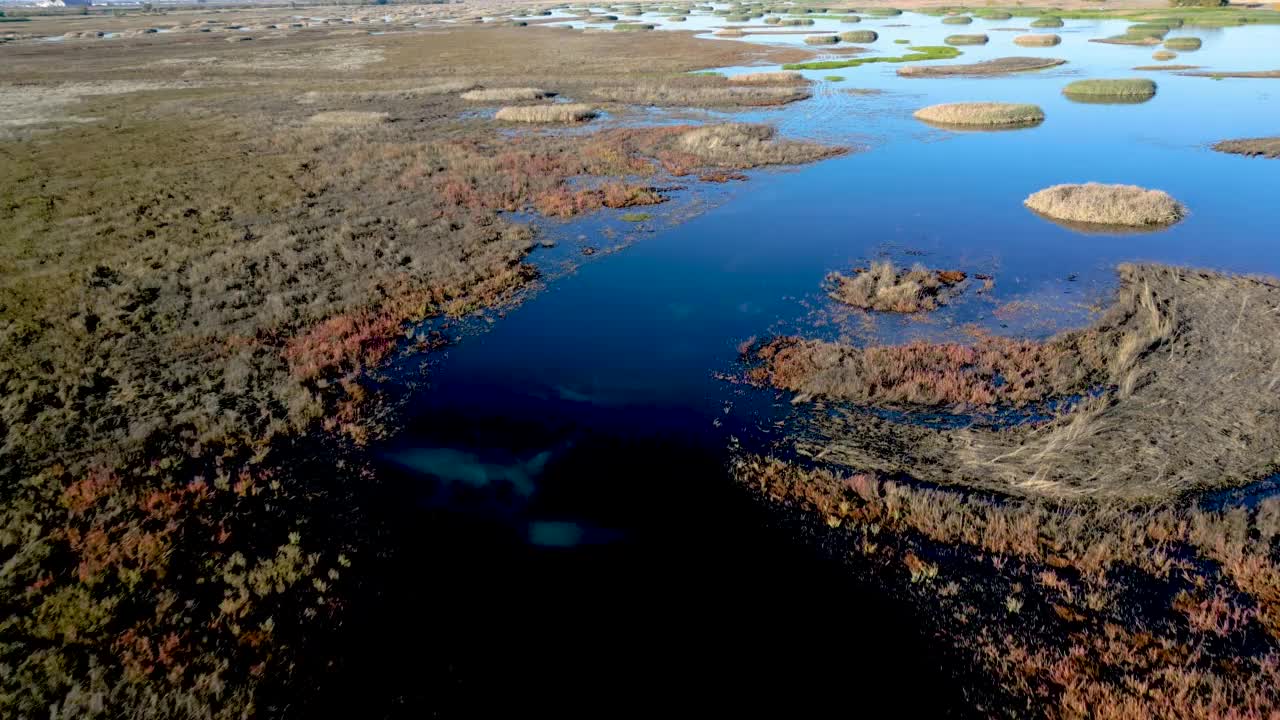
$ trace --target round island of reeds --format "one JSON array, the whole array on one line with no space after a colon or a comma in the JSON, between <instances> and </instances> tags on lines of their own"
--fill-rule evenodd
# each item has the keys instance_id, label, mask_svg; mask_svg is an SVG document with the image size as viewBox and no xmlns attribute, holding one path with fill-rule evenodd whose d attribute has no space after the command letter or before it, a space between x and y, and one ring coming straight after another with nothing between
<instances>
[{"instance_id":1,"label":"round island of reeds","mask_svg":"<svg viewBox=\"0 0 1280 720\"><path fill-rule=\"evenodd\" d=\"M1152 190L1131 185L1091 183L1081 184L1062 184L1043 189L1029 196L1024 202L1027 207L1044 217L1070 225L1103 228L1158 228L1176 223L1186 215L1186 209L1170 195L1160 190Z\"/></svg>"},{"instance_id":2,"label":"round island of reeds","mask_svg":"<svg viewBox=\"0 0 1280 720\"><path fill-rule=\"evenodd\" d=\"M877 32L869 30L854 30L841 33L839 37L842 41L850 43L871 43L877 41L879 36Z\"/></svg>"},{"instance_id":3,"label":"round island of reeds","mask_svg":"<svg viewBox=\"0 0 1280 720\"><path fill-rule=\"evenodd\" d=\"M1163 47L1170 50L1183 51L1192 51L1199 50L1202 45L1201 38L1184 36L1166 39L1164 43Z\"/></svg>"},{"instance_id":4,"label":"round island of reeds","mask_svg":"<svg viewBox=\"0 0 1280 720\"><path fill-rule=\"evenodd\" d=\"M1147 101L1156 94L1157 86L1154 81L1142 78L1132 78L1128 79L1091 79L1075 81L1067 85L1062 92L1070 99L1082 102L1113 103L1134 103Z\"/></svg>"},{"instance_id":5,"label":"round island of reeds","mask_svg":"<svg viewBox=\"0 0 1280 720\"><path fill-rule=\"evenodd\" d=\"M990 40L986 34L957 34L948 36L943 41L948 45L958 46L961 45L984 45Z\"/></svg>"},{"instance_id":6,"label":"round island of reeds","mask_svg":"<svg viewBox=\"0 0 1280 720\"><path fill-rule=\"evenodd\" d=\"M1014 37L1014 43L1020 46L1029 47L1046 47L1055 46L1061 43L1061 37L1056 34L1027 34Z\"/></svg>"},{"instance_id":7,"label":"round island of reeds","mask_svg":"<svg viewBox=\"0 0 1280 720\"><path fill-rule=\"evenodd\" d=\"M1063 27L1064 23L1061 18L1054 16L1044 16L1031 22L1029 27L1038 28L1056 28Z\"/></svg>"},{"instance_id":8,"label":"round island of reeds","mask_svg":"<svg viewBox=\"0 0 1280 720\"><path fill-rule=\"evenodd\" d=\"M812 35L804 37L804 43L811 45L833 45L840 42L840 38L835 35Z\"/></svg>"},{"instance_id":9,"label":"round island of reeds","mask_svg":"<svg viewBox=\"0 0 1280 720\"><path fill-rule=\"evenodd\" d=\"M1043 122L1045 117L1043 110L1035 104L988 102L966 102L934 105L923 108L914 113L914 117L924 122L945 127L980 128L996 129L1030 127Z\"/></svg>"},{"instance_id":10,"label":"round island of reeds","mask_svg":"<svg viewBox=\"0 0 1280 720\"><path fill-rule=\"evenodd\" d=\"M583 122L597 117L597 110L590 105L574 103L564 103L560 104L502 107L495 115L496 120L508 122L535 123L574 123Z\"/></svg>"},{"instance_id":11,"label":"round island of reeds","mask_svg":"<svg viewBox=\"0 0 1280 720\"><path fill-rule=\"evenodd\" d=\"M947 16L942 19L942 24L955 25L966 25L972 23L973 19L969 16L963 15L957 15L953 16Z\"/></svg>"}]
</instances>

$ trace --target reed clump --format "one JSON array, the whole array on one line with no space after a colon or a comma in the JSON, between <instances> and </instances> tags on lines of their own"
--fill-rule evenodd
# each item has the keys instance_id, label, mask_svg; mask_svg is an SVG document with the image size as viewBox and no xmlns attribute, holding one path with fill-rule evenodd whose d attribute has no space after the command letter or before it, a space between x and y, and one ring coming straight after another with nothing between
<instances>
[{"instance_id":1,"label":"reed clump","mask_svg":"<svg viewBox=\"0 0 1280 720\"><path fill-rule=\"evenodd\" d=\"M1090 79L1075 81L1067 85L1062 92L1069 98L1073 99L1102 101L1141 102L1154 97L1157 91L1157 84L1149 79L1137 78L1127 79Z\"/></svg>"},{"instance_id":2,"label":"reed clump","mask_svg":"<svg viewBox=\"0 0 1280 720\"><path fill-rule=\"evenodd\" d=\"M966 102L934 105L920 109L913 114L916 118L926 122L942 125L999 127L1014 127L1029 126L1041 123L1045 118L1044 112L1039 106L1032 104L990 102Z\"/></svg>"},{"instance_id":3,"label":"reed clump","mask_svg":"<svg viewBox=\"0 0 1280 720\"><path fill-rule=\"evenodd\" d=\"M878 32L867 30L845 31L839 35L840 40L850 43L859 43L863 44L876 42L879 37Z\"/></svg>"},{"instance_id":4,"label":"reed clump","mask_svg":"<svg viewBox=\"0 0 1280 720\"><path fill-rule=\"evenodd\" d=\"M955 46L976 45L984 45L989 41L989 37L985 34L957 34L948 36L943 40L946 44Z\"/></svg>"},{"instance_id":5,"label":"reed clump","mask_svg":"<svg viewBox=\"0 0 1280 720\"><path fill-rule=\"evenodd\" d=\"M1164 226L1179 222L1186 214L1186 208L1167 193L1131 185L1091 183L1081 184L1063 184L1050 187L1032 194L1023 202L1027 207L1049 218L1068 222L1109 226L1134 227Z\"/></svg>"},{"instance_id":6,"label":"reed clump","mask_svg":"<svg viewBox=\"0 0 1280 720\"><path fill-rule=\"evenodd\" d=\"M857 268L852 275L832 273L827 276L825 284L829 297L843 304L866 310L900 313L913 313L935 310L956 294L967 277L964 272L930 270L918 265L908 269L897 268L891 261L872 262L868 268Z\"/></svg>"},{"instance_id":7,"label":"reed clump","mask_svg":"<svg viewBox=\"0 0 1280 720\"><path fill-rule=\"evenodd\" d=\"M585 104L571 103L562 104L502 107L495 115L496 120L508 122L533 123L577 123L586 121L597 117L598 113L595 107Z\"/></svg>"},{"instance_id":8,"label":"reed clump","mask_svg":"<svg viewBox=\"0 0 1280 720\"><path fill-rule=\"evenodd\" d=\"M1013 40L1016 45L1027 47L1049 47L1061 44L1061 37L1056 34L1029 34L1017 36Z\"/></svg>"},{"instance_id":9,"label":"reed clump","mask_svg":"<svg viewBox=\"0 0 1280 720\"><path fill-rule=\"evenodd\" d=\"M1163 47L1169 50L1184 51L1192 51L1199 50L1202 46L1202 42L1200 38L1196 37L1176 37L1165 40Z\"/></svg>"}]
</instances>

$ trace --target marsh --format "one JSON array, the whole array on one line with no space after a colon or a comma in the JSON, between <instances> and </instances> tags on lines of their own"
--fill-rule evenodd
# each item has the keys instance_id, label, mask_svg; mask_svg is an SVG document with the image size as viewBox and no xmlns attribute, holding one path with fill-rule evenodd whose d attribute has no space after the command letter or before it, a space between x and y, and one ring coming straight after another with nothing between
<instances>
[{"instance_id":1,"label":"marsh","mask_svg":"<svg viewBox=\"0 0 1280 720\"><path fill-rule=\"evenodd\" d=\"M1076 717L1080 707L1134 707L1153 715L1267 712L1277 706L1276 504L1262 481L1274 471L1276 202L1273 153L1276 11L1264 8L1099 7L1074 1L1058 9L952 8L985 43L950 46L942 9L726 5L560 7L467 2L435 5L126 9L117 14L32 11L0 32L0 367L5 581L0 714L13 717L472 716L500 712L513 696L527 709L599 712L583 686L668 707L688 696L747 709L769 697L808 717L833 687L905 714ZM1022 204L1039 190L1095 184L1161 189L1178 208L1147 228L1050 222ZM1194 37L1196 74L1166 73L1140 104L1081 103L1063 88L1129 78L1158 45ZM1002 109L1011 132L969 132L919 122L916 112L935 108ZM998 28L1054 27L1052 42ZM904 676L931 693L888 692Z\"/></svg>"}]
</instances>

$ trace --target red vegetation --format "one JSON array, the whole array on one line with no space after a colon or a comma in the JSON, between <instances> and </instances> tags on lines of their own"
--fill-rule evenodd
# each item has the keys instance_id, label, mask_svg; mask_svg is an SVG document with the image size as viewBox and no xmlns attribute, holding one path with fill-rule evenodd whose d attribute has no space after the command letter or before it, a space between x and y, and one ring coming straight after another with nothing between
<instances>
[{"instance_id":1,"label":"red vegetation","mask_svg":"<svg viewBox=\"0 0 1280 720\"><path fill-rule=\"evenodd\" d=\"M749 371L752 380L779 388L869 403L984 406L996 404L1022 405L1042 401L1060 393L1086 389L1079 380L1091 367L1082 366L1059 345L980 335L973 344L915 342L908 344L856 348L788 337L775 339L757 350L757 357L764 364Z\"/></svg>"}]
</instances>

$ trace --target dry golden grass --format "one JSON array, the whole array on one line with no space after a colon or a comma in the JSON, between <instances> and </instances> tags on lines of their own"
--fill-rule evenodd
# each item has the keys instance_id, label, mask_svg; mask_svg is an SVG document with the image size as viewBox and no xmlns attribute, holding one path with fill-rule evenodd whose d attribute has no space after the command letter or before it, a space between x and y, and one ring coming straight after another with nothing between
<instances>
[{"instance_id":1,"label":"dry golden grass","mask_svg":"<svg viewBox=\"0 0 1280 720\"><path fill-rule=\"evenodd\" d=\"M926 122L944 125L967 126L994 126L999 127L1035 125L1044 121L1045 115L1038 106L1030 104L983 102L969 102L934 105L923 108L913 113L916 118Z\"/></svg>"},{"instance_id":2,"label":"dry golden grass","mask_svg":"<svg viewBox=\"0 0 1280 720\"><path fill-rule=\"evenodd\" d=\"M492 88L473 90L462 93L460 97L464 100L475 102L509 102L539 100L549 96L546 91L531 87L512 87L508 88Z\"/></svg>"},{"instance_id":3,"label":"dry golden grass","mask_svg":"<svg viewBox=\"0 0 1280 720\"><path fill-rule=\"evenodd\" d=\"M1027 207L1052 219L1076 223L1130 227L1160 226L1176 223L1186 215L1186 209L1166 192L1129 185L1110 185L1090 182L1083 184L1064 184L1050 187L1032 194L1023 202Z\"/></svg>"},{"instance_id":4,"label":"dry golden grass","mask_svg":"<svg viewBox=\"0 0 1280 720\"><path fill-rule=\"evenodd\" d=\"M330 111L315 114L308 118L307 122L313 125L318 125L338 127L365 127L390 122L390 114L383 112L346 111Z\"/></svg>"},{"instance_id":5,"label":"dry golden grass","mask_svg":"<svg viewBox=\"0 0 1280 720\"><path fill-rule=\"evenodd\" d=\"M1165 61L1173 59L1177 57L1177 53L1167 50L1160 50L1152 53L1152 59L1159 61Z\"/></svg>"},{"instance_id":6,"label":"dry golden grass","mask_svg":"<svg viewBox=\"0 0 1280 720\"><path fill-rule=\"evenodd\" d=\"M891 261L872 262L869 268L855 270L852 276L836 273L827 276L826 283L830 297L844 304L863 309L887 312L910 313L933 310L946 303L952 296L960 291L959 285L964 282L966 276L962 272L929 270L919 265L908 270L895 268Z\"/></svg>"},{"instance_id":7,"label":"dry golden grass","mask_svg":"<svg viewBox=\"0 0 1280 720\"><path fill-rule=\"evenodd\" d=\"M494 115L497 120L509 122L532 123L580 123L594 118L598 115L595 107L585 104L563 103L548 105L503 107Z\"/></svg>"},{"instance_id":8,"label":"dry golden grass","mask_svg":"<svg viewBox=\"0 0 1280 720\"><path fill-rule=\"evenodd\" d=\"M802 73L791 71L775 71L773 72L759 72L742 74L729 77L728 82L736 84L763 84L767 85L805 82Z\"/></svg>"},{"instance_id":9,"label":"dry golden grass","mask_svg":"<svg viewBox=\"0 0 1280 720\"><path fill-rule=\"evenodd\" d=\"M1014 37L1014 43L1020 46L1031 47L1047 47L1059 45L1061 42L1061 37L1056 34L1027 34Z\"/></svg>"}]
</instances>

